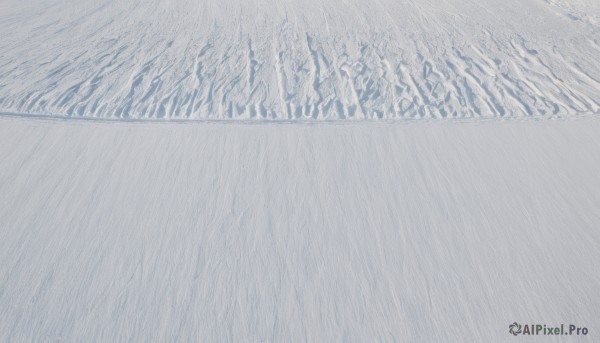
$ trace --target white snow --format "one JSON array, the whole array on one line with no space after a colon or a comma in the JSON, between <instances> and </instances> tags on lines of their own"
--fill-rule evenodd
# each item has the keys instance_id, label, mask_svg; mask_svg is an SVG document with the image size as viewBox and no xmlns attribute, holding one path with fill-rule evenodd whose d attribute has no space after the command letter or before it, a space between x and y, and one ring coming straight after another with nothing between
<instances>
[{"instance_id":1,"label":"white snow","mask_svg":"<svg viewBox=\"0 0 600 343\"><path fill-rule=\"evenodd\" d=\"M600 334L600 177L600 62L600 1L592 0L0 0L0 342L218 342L309 341L485 342L519 340L508 333L509 323L573 324L589 328L589 336L567 338L591 342ZM544 336L522 338L532 342L552 340Z\"/></svg>"},{"instance_id":2,"label":"white snow","mask_svg":"<svg viewBox=\"0 0 600 343\"><path fill-rule=\"evenodd\" d=\"M0 112L115 118L310 119L461 117L565 116L600 112L600 2L593 0L449 0L445 1L425 0L290 0L286 1L198 0L52 0L4 0L0 8L0 52Z\"/></svg>"},{"instance_id":3,"label":"white snow","mask_svg":"<svg viewBox=\"0 0 600 343\"><path fill-rule=\"evenodd\" d=\"M526 121L445 123L306 125L175 124L50 121L2 118L0 122L0 319L0 342L55 341L59 337L65 342L168 341L340 341L487 342L515 340L507 331L513 321L550 324L566 322L589 327L588 342L598 335L600 312L600 234L599 121L593 118L570 121Z\"/></svg>"}]
</instances>

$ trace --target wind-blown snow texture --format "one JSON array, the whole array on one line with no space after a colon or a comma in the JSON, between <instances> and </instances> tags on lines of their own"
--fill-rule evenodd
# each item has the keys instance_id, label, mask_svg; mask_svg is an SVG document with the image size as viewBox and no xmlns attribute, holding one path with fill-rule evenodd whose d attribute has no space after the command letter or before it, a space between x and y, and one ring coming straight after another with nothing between
<instances>
[{"instance_id":1,"label":"wind-blown snow texture","mask_svg":"<svg viewBox=\"0 0 600 343\"><path fill-rule=\"evenodd\" d=\"M0 118L0 341L134 342L281 342L391 341L406 342L514 342L507 326L514 321L538 323L572 323L590 328L585 342L595 341L600 333L600 234L599 121L592 118L579 120L446 123L307 125L276 125L60 122ZM521 337L533 342L548 342L550 337Z\"/></svg>"},{"instance_id":2,"label":"wind-blown snow texture","mask_svg":"<svg viewBox=\"0 0 600 343\"><path fill-rule=\"evenodd\" d=\"M0 342L222 342L373 342L480 342L515 341L508 331L509 323L574 324L589 328L585 342L596 340L600 331L600 177L600 119L600 2L593 0L104 0L1 0L0 13ZM527 342L548 341L550 337L527 337ZM472 119L428 120L445 117L468 117ZM392 120L365 123L373 117Z\"/></svg>"},{"instance_id":3,"label":"wind-blown snow texture","mask_svg":"<svg viewBox=\"0 0 600 343\"><path fill-rule=\"evenodd\" d=\"M2 112L114 118L321 119L432 117L568 116L580 113L597 114L600 110L600 2L593 0L445 0L329 0L252 1L232 0L106 0L4 0L0 5L0 108Z\"/></svg>"}]
</instances>

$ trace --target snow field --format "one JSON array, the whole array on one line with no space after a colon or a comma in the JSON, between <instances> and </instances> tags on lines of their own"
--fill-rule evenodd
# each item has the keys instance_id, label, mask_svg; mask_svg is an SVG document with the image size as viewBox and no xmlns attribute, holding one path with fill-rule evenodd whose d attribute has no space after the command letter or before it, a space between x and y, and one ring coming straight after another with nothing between
<instances>
[{"instance_id":1,"label":"snow field","mask_svg":"<svg viewBox=\"0 0 600 343\"><path fill-rule=\"evenodd\" d=\"M507 332L511 322L570 323L588 327L591 340L600 329L594 320L600 316L600 274L596 265L600 258L600 202L598 121L592 118L569 121L414 122L403 124L278 125L121 123L78 121L50 121L2 117L0 121L0 303L0 341L170 341L335 341L502 342L516 339ZM551 337L528 337L533 341L551 341Z\"/></svg>"}]
</instances>

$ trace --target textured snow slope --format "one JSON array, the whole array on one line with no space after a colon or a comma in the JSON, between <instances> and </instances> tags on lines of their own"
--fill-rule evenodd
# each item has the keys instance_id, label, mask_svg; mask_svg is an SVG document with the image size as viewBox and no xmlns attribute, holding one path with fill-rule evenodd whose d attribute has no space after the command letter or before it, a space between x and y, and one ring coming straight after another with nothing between
<instances>
[{"instance_id":1,"label":"textured snow slope","mask_svg":"<svg viewBox=\"0 0 600 343\"><path fill-rule=\"evenodd\" d=\"M0 111L67 116L159 118L230 118L325 119L423 117L562 116L600 112L600 2L593 0L374 0L290 0L286 1L198 0L43 0L4 0L0 5Z\"/></svg>"},{"instance_id":2,"label":"textured snow slope","mask_svg":"<svg viewBox=\"0 0 600 343\"><path fill-rule=\"evenodd\" d=\"M0 342L57 341L73 342L284 341L512 342L519 339L508 334L508 325L514 321L549 324L573 323L590 329L583 342L594 342L600 333L600 236L599 121L592 118L578 120L387 124L285 125L114 123L4 119L0 117ZM528 337L531 342L553 341L548 337ZM575 336L560 341L579 341Z\"/></svg>"}]
</instances>

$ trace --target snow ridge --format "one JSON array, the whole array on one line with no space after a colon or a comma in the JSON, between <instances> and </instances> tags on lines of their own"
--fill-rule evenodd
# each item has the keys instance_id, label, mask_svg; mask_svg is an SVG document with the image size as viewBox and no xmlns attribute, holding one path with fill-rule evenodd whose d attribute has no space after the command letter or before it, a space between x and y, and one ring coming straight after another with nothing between
<instances>
[{"instance_id":1,"label":"snow ridge","mask_svg":"<svg viewBox=\"0 0 600 343\"><path fill-rule=\"evenodd\" d=\"M550 116L600 113L600 68L594 57L600 55L599 25L592 15L583 20L573 20L574 13L595 8L585 2L573 3L568 8L558 0L515 2L502 5L489 0L478 9L456 0L440 5L432 1L377 2L351 1L346 4L293 1L286 4L264 1L255 4L227 1L220 5L213 1L180 1L175 3L159 0L133 3L117 0L97 4L91 1L75 2L66 0L48 4L42 12L31 11L26 4L16 4L0 18L3 57L0 65L0 111L74 117L176 119L231 119L306 120ZM543 24L521 14L524 10L539 12L538 16L562 29L550 33Z\"/></svg>"}]
</instances>

